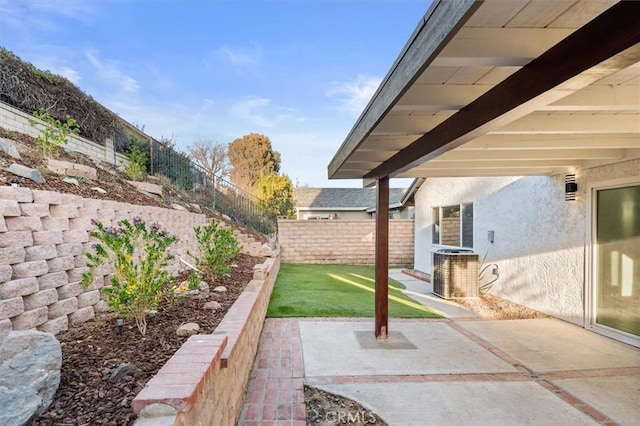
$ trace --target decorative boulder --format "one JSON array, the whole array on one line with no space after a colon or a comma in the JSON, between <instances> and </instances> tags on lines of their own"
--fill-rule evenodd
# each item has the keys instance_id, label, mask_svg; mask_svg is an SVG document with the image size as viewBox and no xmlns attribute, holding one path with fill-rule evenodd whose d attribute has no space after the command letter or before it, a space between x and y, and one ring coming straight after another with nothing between
<instances>
[{"instance_id":1,"label":"decorative boulder","mask_svg":"<svg viewBox=\"0 0 640 426\"><path fill-rule=\"evenodd\" d=\"M221 304L216 301L210 301L206 303L205 303L203 307L208 310L214 310L214 311L222 308Z\"/></svg>"},{"instance_id":2,"label":"decorative boulder","mask_svg":"<svg viewBox=\"0 0 640 426\"><path fill-rule=\"evenodd\" d=\"M176 334L181 337L194 335L199 333L200 327L197 323L187 323L182 325L177 329Z\"/></svg>"},{"instance_id":3,"label":"decorative boulder","mask_svg":"<svg viewBox=\"0 0 640 426\"><path fill-rule=\"evenodd\" d=\"M53 334L29 330L27 331L13 331L6 334L0 335L0 408L0 424L15 425L26 425L44 412L51 403L60 382L60 370L62 362L61 346Z\"/></svg>"}]
</instances>

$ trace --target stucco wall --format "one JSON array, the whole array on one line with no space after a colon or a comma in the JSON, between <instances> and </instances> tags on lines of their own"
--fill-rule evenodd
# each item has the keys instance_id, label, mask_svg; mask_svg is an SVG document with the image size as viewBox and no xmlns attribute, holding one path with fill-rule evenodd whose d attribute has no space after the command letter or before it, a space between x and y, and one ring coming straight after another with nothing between
<instances>
[{"instance_id":1,"label":"stucco wall","mask_svg":"<svg viewBox=\"0 0 640 426\"><path fill-rule=\"evenodd\" d=\"M65 150L79 152L88 156L97 162L103 161L108 163L118 165L125 164L129 161L124 155L114 152L112 139L109 139L102 145L76 135L69 135L67 144L62 145ZM6 129L23 133L36 138L39 134L41 126L32 127L29 120L40 121L23 112L4 103L0 102L0 126Z\"/></svg>"},{"instance_id":2,"label":"stucco wall","mask_svg":"<svg viewBox=\"0 0 640 426\"><path fill-rule=\"evenodd\" d=\"M431 244L431 207L468 202L474 202L474 250L480 254L480 259L486 258L484 264L497 263L499 277L490 292L516 302L580 325L584 323L584 305L586 248L589 226L588 222L587 185L595 183L630 176L640 176L640 160L632 160L621 163L581 170L576 173L579 188L577 201L564 201L564 175L528 177L474 178L452 178L428 179L416 194L415 269L431 273L431 253L441 247ZM496 232L494 244L488 242L487 233L490 229Z\"/></svg>"},{"instance_id":3,"label":"stucco wall","mask_svg":"<svg viewBox=\"0 0 640 426\"><path fill-rule=\"evenodd\" d=\"M299 221L295 220L278 220L278 238L281 248L283 262L294 263L326 263L349 264L375 264L375 221L371 220L350 221L346 220ZM389 220L389 264L411 264L413 260L413 247L414 237L412 220Z\"/></svg>"}]
</instances>

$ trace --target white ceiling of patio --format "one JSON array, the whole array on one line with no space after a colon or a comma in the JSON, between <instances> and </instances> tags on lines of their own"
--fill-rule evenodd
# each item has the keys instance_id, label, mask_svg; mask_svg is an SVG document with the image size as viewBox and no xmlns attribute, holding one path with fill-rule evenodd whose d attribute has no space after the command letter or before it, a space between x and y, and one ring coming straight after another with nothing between
<instances>
[{"instance_id":1,"label":"white ceiling of patio","mask_svg":"<svg viewBox=\"0 0 640 426\"><path fill-rule=\"evenodd\" d=\"M448 23L456 2L436 0L329 166L329 178L363 178L409 145L456 114L617 2L613 0L489 0L474 3L467 11L456 11L461 18ZM437 156L427 156L393 172L390 177L496 176L503 175L538 175L564 173L583 168L640 157L640 44L636 44L612 58L581 72L575 77L530 100L496 119L480 125L437 152ZM420 57L420 52L432 52L429 57Z\"/></svg>"}]
</instances>

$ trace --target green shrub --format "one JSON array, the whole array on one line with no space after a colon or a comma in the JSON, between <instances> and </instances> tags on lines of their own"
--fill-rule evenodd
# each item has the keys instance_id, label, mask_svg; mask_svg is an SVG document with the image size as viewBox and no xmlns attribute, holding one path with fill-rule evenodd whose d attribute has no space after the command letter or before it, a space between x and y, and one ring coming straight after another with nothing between
<instances>
[{"instance_id":1,"label":"green shrub","mask_svg":"<svg viewBox=\"0 0 640 426\"><path fill-rule=\"evenodd\" d=\"M82 285L88 287L92 283L94 270L110 259L114 259L115 273L111 278L110 285L102 288L103 293L107 296L107 304L123 319L134 318L137 326L143 336L146 332L146 315L148 311L157 308L165 295L169 283L174 279L165 268L172 257L168 252L168 247L176 240L175 236L167 234L158 224L152 224L149 228L141 218L137 217L131 222L125 219L118 223L118 227L105 227L101 222L93 220L93 224L98 228L89 233L99 241L93 247L95 252L86 252L87 262L90 271L83 274Z\"/></svg>"},{"instance_id":2,"label":"green shrub","mask_svg":"<svg viewBox=\"0 0 640 426\"><path fill-rule=\"evenodd\" d=\"M125 166L124 171L128 178L135 181L141 181L145 179L147 175L146 168L147 159L146 154L141 151L136 147L134 147L128 152L129 160L127 165Z\"/></svg>"},{"instance_id":3,"label":"green shrub","mask_svg":"<svg viewBox=\"0 0 640 426\"><path fill-rule=\"evenodd\" d=\"M188 254L194 258L197 267L203 276L212 282L221 277L225 277L229 275L231 262L237 257L240 252L241 246L235 238L231 229L226 229L219 227L219 221L214 220L205 226L196 226L194 229L198 247L198 253L195 255L189 252Z\"/></svg>"},{"instance_id":4,"label":"green shrub","mask_svg":"<svg viewBox=\"0 0 640 426\"><path fill-rule=\"evenodd\" d=\"M39 134L36 138L36 145L41 148L45 157L50 158L51 154L62 144L66 144L69 134L79 134L79 129L77 123L69 116L64 123L53 117L47 112L43 110L38 110L33 113L34 117L46 123L41 129ZM34 120L29 120L30 126L35 127L42 124Z\"/></svg>"}]
</instances>

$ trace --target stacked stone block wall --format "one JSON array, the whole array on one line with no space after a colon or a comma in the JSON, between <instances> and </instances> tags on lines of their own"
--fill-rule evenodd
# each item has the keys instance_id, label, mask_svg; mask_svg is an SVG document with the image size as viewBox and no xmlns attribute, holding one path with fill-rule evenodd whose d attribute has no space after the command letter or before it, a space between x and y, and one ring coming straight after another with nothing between
<instances>
[{"instance_id":1,"label":"stacked stone block wall","mask_svg":"<svg viewBox=\"0 0 640 426\"><path fill-rule=\"evenodd\" d=\"M282 261L288 263L324 263L347 264L375 264L375 220L335 220L315 221L293 220L278 220L278 241L280 245L282 254ZM397 265L406 264L412 264L414 259L414 220L389 220L389 263Z\"/></svg>"},{"instance_id":2,"label":"stacked stone block wall","mask_svg":"<svg viewBox=\"0 0 640 426\"><path fill-rule=\"evenodd\" d=\"M77 135L70 135L67 144L63 146L66 150L78 152L88 156L97 162L105 162L119 166L128 162L127 157L114 151L113 142L109 139L105 141L105 145L101 145ZM33 117L7 104L0 102L0 126L8 130L20 132L34 137L38 137L42 125L35 126L31 126L30 120L39 121Z\"/></svg>"},{"instance_id":3,"label":"stacked stone block wall","mask_svg":"<svg viewBox=\"0 0 640 426\"><path fill-rule=\"evenodd\" d=\"M229 310L213 334L192 336L146 385L133 401L133 408L139 416L137 424L216 425L224 426L236 424L241 411L245 391L257 349L267 308L280 265L280 253L276 250L264 263L254 268L254 278Z\"/></svg>"},{"instance_id":4,"label":"stacked stone block wall","mask_svg":"<svg viewBox=\"0 0 640 426\"><path fill-rule=\"evenodd\" d=\"M193 227L207 224L208 220L205 215L156 207L134 205L112 201L93 199L86 199L76 195L30 189L23 187L0 186L0 334L12 330L35 329L57 333L68 328L70 324L84 322L94 317L96 312L106 311L108 307L101 297L100 288L109 282L110 275L113 271L110 264L96 270L94 283L87 289L80 285L83 272L87 271L84 253L91 248L93 242L88 233L96 227L91 224L93 219L100 220L108 226L115 225L121 219L132 219L137 216L149 223L157 222L170 233L178 236L178 241L171 246L170 250L174 257L168 269L172 274L186 268L179 259L190 260L186 251L196 252L196 244ZM268 250L254 238L238 233L237 237L243 245L243 252L256 256L264 256Z\"/></svg>"}]
</instances>

